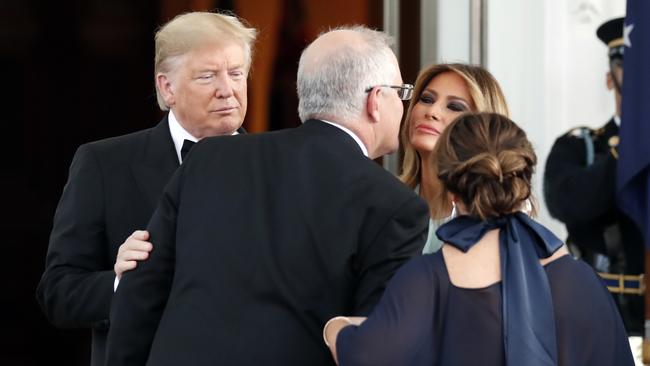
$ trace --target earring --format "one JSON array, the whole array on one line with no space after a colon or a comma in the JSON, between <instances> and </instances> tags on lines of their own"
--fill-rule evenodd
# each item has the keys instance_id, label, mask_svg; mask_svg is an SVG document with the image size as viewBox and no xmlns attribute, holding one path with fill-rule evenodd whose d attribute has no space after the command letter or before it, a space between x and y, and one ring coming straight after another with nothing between
<instances>
[{"instance_id":1,"label":"earring","mask_svg":"<svg viewBox=\"0 0 650 366\"><path fill-rule=\"evenodd\" d=\"M532 210L532 204L529 198L524 201L524 203L523 207L521 211L525 213L526 215L531 216Z\"/></svg>"},{"instance_id":2,"label":"earring","mask_svg":"<svg viewBox=\"0 0 650 366\"><path fill-rule=\"evenodd\" d=\"M455 219L453 218L457 217L457 212L456 201L454 200L452 200L452 209L450 217L450 219Z\"/></svg>"}]
</instances>

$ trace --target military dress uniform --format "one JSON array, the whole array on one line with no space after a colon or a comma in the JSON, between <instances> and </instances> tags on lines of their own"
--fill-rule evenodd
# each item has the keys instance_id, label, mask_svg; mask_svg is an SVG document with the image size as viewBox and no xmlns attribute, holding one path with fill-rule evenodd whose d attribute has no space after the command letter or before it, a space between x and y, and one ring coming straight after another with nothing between
<instances>
[{"instance_id":1,"label":"military dress uniform","mask_svg":"<svg viewBox=\"0 0 650 366\"><path fill-rule=\"evenodd\" d=\"M610 278L616 278L620 275L641 275L644 271L644 247L641 233L632 220L618 209L615 195L618 135L620 128L613 117L609 122L599 129L592 129L584 127L575 128L557 139L553 146L547 161L544 179L544 194L548 208L552 216L565 223L569 235L567 241L573 253L587 262L600 272L610 274ZM629 334L641 334L643 327L643 297L638 294L640 285L638 281L624 281L623 286L614 295Z\"/></svg>"},{"instance_id":2,"label":"military dress uniform","mask_svg":"<svg viewBox=\"0 0 650 366\"><path fill-rule=\"evenodd\" d=\"M547 160L544 178L544 195L550 214L565 224L568 232L567 244L574 255L583 259L598 271L617 302L629 335L641 335L644 327L644 286L643 281L645 253L642 234L634 222L618 208L616 198L616 171L618 152L620 118L615 116L601 128L595 129L584 127L574 128L556 140ZM604 22L596 31L598 38L607 46L610 70L608 81L620 97L624 50L624 18L620 17Z\"/></svg>"}]
</instances>

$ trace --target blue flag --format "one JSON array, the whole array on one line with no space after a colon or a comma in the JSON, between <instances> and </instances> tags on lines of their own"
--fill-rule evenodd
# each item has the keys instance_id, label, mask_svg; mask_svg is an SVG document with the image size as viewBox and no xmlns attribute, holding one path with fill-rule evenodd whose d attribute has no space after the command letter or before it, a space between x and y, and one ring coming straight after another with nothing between
<instances>
[{"instance_id":1,"label":"blue flag","mask_svg":"<svg viewBox=\"0 0 650 366\"><path fill-rule=\"evenodd\" d=\"M625 20L624 37L625 46L624 57L624 74L622 96L622 109L617 180L618 201L620 208L634 220L643 233L646 247L650 250L650 93L650 1L644 0L628 0Z\"/></svg>"}]
</instances>

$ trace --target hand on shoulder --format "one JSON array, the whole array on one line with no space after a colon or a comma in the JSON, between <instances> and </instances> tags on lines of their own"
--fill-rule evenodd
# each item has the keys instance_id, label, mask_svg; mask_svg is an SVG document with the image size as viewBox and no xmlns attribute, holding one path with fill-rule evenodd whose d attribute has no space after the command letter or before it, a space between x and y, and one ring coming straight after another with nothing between
<instances>
[{"instance_id":1,"label":"hand on shoulder","mask_svg":"<svg viewBox=\"0 0 650 366\"><path fill-rule=\"evenodd\" d=\"M149 232L141 230L136 230L129 236L119 248L114 268L115 273L118 280L121 278L122 274L137 267L137 261L142 261L147 259L150 253L153 248L152 244L148 241L149 237Z\"/></svg>"}]
</instances>

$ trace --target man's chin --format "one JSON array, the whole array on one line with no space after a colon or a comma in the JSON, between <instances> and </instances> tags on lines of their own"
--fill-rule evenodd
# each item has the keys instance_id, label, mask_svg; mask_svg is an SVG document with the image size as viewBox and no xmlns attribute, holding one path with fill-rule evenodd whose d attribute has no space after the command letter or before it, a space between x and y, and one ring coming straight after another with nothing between
<instances>
[{"instance_id":1,"label":"man's chin","mask_svg":"<svg viewBox=\"0 0 650 366\"><path fill-rule=\"evenodd\" d=\"M214 136L223 135L230 135L234 133L237 129L241 127L243 121L237 118L223 118L218 120L211 123L212 128L210 130L210 135Z\"/></svg>"}]
</instances>

